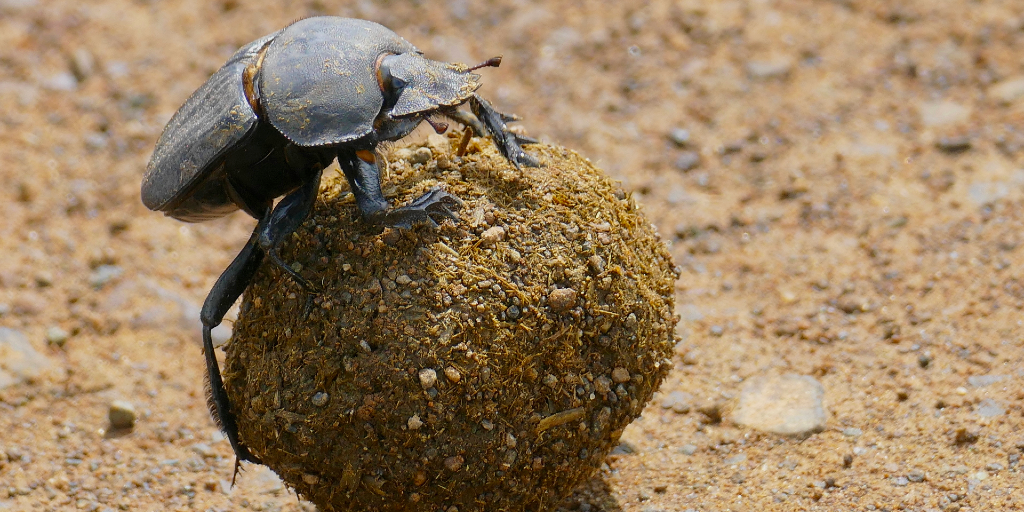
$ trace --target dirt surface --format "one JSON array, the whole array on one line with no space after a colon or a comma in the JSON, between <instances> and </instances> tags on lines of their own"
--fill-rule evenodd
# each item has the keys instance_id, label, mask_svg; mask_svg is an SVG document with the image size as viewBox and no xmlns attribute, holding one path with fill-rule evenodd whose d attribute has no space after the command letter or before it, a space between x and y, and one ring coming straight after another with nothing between
<instances>
[{"instance_id":1,"label":"dirt surface","mask_svg":"<svg viewBox=\"0 0 1024 512\"><path fill-rule=\"evenodd\" d=\"M682 341L662 393L625 435L597 479L563 503L571 510L998 510L1024 507L1019 460L1022 448L1024 261L1024 126L1024 21L1016 1L653 1L631 7L625 2L393 2L95 2L0 0L0 203L5 221L0 226L0 351L0 510L308 510L268 472L251 466L231 489L232 453L205 411L197 307L255 224L242 214L189 226L147 211L137 198L140 177L161 127L185 98L239 46L301 17L319 13L363 17L389 25L434 58L474 63L504 53L502 68L484 70L484 93L501 109L523 115L529 133L580 151L625 184L668 240L682 274L676 288ZM749 383L793 373L821 383L824 430L801 437L786 437L736 425L733 414ZM134 407L135 428L112 430L107 414L117 399Z\"/></svg>"}]
</instances>

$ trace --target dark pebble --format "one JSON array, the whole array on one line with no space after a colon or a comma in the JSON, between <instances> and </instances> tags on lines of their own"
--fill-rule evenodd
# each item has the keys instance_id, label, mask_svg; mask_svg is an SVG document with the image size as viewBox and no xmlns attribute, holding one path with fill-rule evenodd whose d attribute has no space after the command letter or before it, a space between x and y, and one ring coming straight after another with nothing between
<instances>
[{"instance_id":1,"label":"dark pebble","mask_svg":"<svg viewBox=\"0 0 1024 512\"><path fill-rule=\"evenodd\" d=\"M936 147L940 150L947 153L961 153L967 151L972 147L972 143L969 137L965 136L954 136L950 137L941 137L936 143Z\"/></svg>"}]
</instances>

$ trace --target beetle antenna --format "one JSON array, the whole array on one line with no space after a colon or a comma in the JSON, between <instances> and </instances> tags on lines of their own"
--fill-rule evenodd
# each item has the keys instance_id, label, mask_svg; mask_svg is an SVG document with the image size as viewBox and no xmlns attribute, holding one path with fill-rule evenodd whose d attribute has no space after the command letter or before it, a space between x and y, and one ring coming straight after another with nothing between
<instances>
[{"instance_id":1,"label":"beetle antenna","mask_svg":"<svg viewBox=\"0 0 1024 512\"><path fill-rule=\"evenodd\" d=\"M471 67L466 70L471 71L485 67L499 67L502 60L502 56L500 54L499 56L493 57L477 65Z\"/></svg>"}]
</instances>

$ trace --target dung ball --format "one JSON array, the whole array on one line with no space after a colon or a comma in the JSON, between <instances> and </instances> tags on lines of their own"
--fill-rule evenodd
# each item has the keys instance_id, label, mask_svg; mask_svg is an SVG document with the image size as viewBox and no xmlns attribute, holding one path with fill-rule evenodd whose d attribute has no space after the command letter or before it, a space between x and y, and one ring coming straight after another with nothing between
<instances>
[{"instance_id":1,"label":"dung ball","mask_svg":"<svg viewBox=\"0 0 1024 512\"><path fill-rule=\"evenodd\" d=\"M371 510L549 510L596 471L628 423L637 417L670 368L676 319L673 309L675 270L665 247L634 201L588 161L568 149L540 144L527 147L543 166L515 170L486 139L474 139L460 156L456 138L433 137L423 146L392 151L384 193L399 206L438 186L464 201L457 220L408 230L374 227L362 221L344 177L336 173L324 177L315 211L281 250L283 260L314 285L310 295L274 264L265 263L246 292L227 352L224 376L243 442L290 486L324 511ZM409 155L431 153L424 162Z\"/></svg>"}]
</instances>

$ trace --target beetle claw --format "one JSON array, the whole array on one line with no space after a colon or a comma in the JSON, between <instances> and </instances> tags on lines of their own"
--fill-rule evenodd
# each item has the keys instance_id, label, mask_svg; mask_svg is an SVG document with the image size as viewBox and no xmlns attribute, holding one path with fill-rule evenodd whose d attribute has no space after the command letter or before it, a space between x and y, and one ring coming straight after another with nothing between
<instances>
[{"instance_id":1,"label":"beetle claw","mask_svg":"<svg viewBox=\"0 0 1024 512\"><path fill-rule=\"evenodd\" d=\"M462 207L463 203L459 198L439 188L434 188L406 205L395 209L387 213L382 217L381 222L389 226L405 229L411 229L414 225L424 223L436 228L439 224L437 218L441 220L448 219L455 221L459 218L454 212Z\"/></svg>"}]
</instances>

